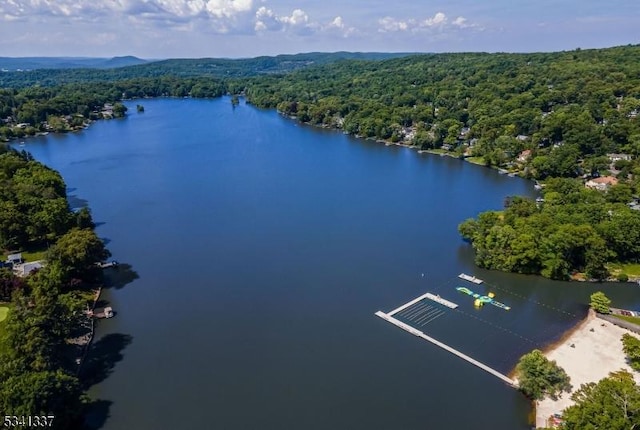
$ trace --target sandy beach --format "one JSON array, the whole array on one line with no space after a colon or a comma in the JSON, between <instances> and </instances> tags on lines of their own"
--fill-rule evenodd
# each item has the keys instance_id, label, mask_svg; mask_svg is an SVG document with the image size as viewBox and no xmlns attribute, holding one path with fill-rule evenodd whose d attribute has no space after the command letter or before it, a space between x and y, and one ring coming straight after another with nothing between
<instances>
[{"instance_id":1,"label":"sandy beach","mask_svg":"<svg viewBox=\"0 0 640 430\"><path fill-rule=\"evenodd\" d=\"M628 333L639 338L636 334L596 317L594 312L590 311L588 317L556 344L545 350L545 356L550 360L555 360L570 376L574 391L580 388L581 383L596 382L605 377L611 372L623 369L630 371L635 376L636 382L640 382L638 373L632 370L626 362L621 340L623 334ZM547 427L546 421L552 414L559 413L573 403L570 398L571 393L565 393L562 397L555 401L548 398L538 402L536 408L536 428Z\"/></svg>"}]
</instances>

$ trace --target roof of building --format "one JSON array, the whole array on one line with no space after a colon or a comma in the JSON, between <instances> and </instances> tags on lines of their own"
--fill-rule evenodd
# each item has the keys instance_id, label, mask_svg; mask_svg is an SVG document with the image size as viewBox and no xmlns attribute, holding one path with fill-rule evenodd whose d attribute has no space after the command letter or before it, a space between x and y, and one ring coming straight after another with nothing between
<instances>
[{"instance_id":1,"label":"roof of building","mask_svg":"<svg viewBox=\"0 0 640 430\"><path fill-rule=\"evenodd\" d=\"M591 182L599 184L614 185L618 184L618 179L614 177L610 176L602 176L604 177L600 177L592 179L588 182Z\"/></svg>"}]
</instances>

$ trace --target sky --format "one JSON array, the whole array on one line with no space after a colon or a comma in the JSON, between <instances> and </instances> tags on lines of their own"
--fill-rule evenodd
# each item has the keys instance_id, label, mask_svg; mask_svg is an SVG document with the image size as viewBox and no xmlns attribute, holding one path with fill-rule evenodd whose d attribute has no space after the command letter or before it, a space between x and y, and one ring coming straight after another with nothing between
<instances>
[{"instance_id":1,"label":"sky","mask_svg":"<svg viewBox=\"0 0 640 430\"><path fill-rule=\"evenodd\" d=\"M104 57L132 55L148 59L216 57L236 58L318 51L403 52L530 52L596 48L640 43L640 0L385 0L36 0L0 0L0 56L51 56Z\"/></svg>"}]
</instances>

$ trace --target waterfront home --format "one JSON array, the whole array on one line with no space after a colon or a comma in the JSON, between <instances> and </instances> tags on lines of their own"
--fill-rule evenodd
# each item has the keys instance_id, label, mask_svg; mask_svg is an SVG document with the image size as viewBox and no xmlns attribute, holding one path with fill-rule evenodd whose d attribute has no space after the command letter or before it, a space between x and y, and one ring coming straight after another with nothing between
<instances>
[{"instance_id":1,"label":"waterfront home","mask_svg":"<svg viewBox=\"0 0 640 430\"><path fill-rule=\"evenodd\" d=\"M40 269L44 267L44 261L36 261L20 264L14 265L14 272L17 276L24 277L35 271Z\"/></svg>"},{"instance_id":2,"label":"waterfront home","mask_svg":"<svg viewBox=\"0 0 640 430\"><path fill-rule=\"evenodd\" d=\"M532 151L528 149L523 151L522 151L517 158L518 162L524 163L525 162L531 157Z\"/></svg>"},{"instance_id":3,"label":"waterfront home","mask_svg":"<svg viewBox=\"0 0 640 430\"><path fill-rule=\"evenodd\" d=\"M21 264L23 261L22 254L20 253L15 253L13 254L9 254L7 258L6 263L9 263L13 265L17 264Z\"/></svg>"},{"instance_id":4,"label":"waterfront home","mask_svg":"<svg viewBox=\"0 0 640 430\"><path fill-rule=\"evenodd\" d=\"M626 154L622 153L620 154L610 153L612 154L607 154L607 156L612 163L622 160L629 161L631 161L632 157L630 154Z\"/></svg>"},{"instance_id":5,"label":"waterfront home","mask_svg":"<svg viewBox=\"0 0 640 430\"><path fill-rule=\"evenodd\" d=\"M585 183L585 187L598 190L600 191L604 191L608 190L611 186L619 184L617 178L610 176L605 176L591 179Z\"/></svg>"}]
</instances>

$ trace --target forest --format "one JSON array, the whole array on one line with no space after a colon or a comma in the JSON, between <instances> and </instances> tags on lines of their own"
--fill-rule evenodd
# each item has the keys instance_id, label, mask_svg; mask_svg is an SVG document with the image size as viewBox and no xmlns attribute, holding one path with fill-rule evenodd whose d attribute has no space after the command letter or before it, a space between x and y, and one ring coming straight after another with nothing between
<instances>
[{"instance_id":1,"label":"forest","mask_svg":"<svg viewBox=\"0 0 640 430\"><path fill-rule=\"evenodd\" d=\"M33 160L29 155L0 147L0 181L3 185L0 189L0 246L4 249L41 250L46 257L45 266L26 277L17 276L9 267L0 267L0 301L5 307L9 302L10 310L6 319L0 326L0 409L12 415L54 416L51 428L69 429L81 423L86 402L83 386L78 377L78 345L73 340L84 335L88 329L89 320L84 312L93 295L92 288L101 279L101 271L95 264L110 256L102 241L93 231L94 225L87 207L74 213L67 204L66 186L58 173Z\"/></svg>"},{"instance_id":2,"label":"forest","mask_svg":"<svg viewBox=\"0 0 640 430\"><path fill-rule=\"evenodd\" d=\"M610 275L606 264L612 261L640 261L640 211L630 209L626 203L631 197L630 187L620 183L606 193L585 188L579 181L565 178L554 178L547 181L543 191L544 201L536 202L530 199L518 197L509 198L504 211L489 211L480 214L477 219L470 219L460 224L459 229L464 238L472 242L476 253L475 257L477 266L519 273L538 274L555 279L570 280L575 272L585 273L589 279L605 279ZM620 273L621 280L626 281L624 275Z\"/></svg>"},{"instance_id":3,"label":"forest","mask_svg":"<svg viewBox=\"0 0 640 430\"><path fill-rule=\"evenodd\" d=\"M97 69L95 65L75 68L64 67L43 67L39 69L8 72L0 73L0 88L21 88L35 85L48 87L72 83L105 82L113 82L137 78L156 78L168 76L184 78L205 77L224 79L273 74L281 75L296 70L346 60L378 60L401 57L409 55L405 53L345 52L325 53L319 52L272 56L265 56L242 59L205 58L193 59L170 59L123 67L117 67L106 70Z\"/></svg>"},{"instance_id":4,"label":"forest","mask_svg":"<svg viewBox=\"0 0 640 430\"><path fill-rule=\"evenodd\" d=\"M451 155L537 181L543 197L533 200L515 196L506 199L504 210L485 212L459 225L461 236L473 244L479 267L522 273L537 274L556 279L605 279L611 276L610 263L640 263L640 71L640 45L551 53L511 54L460 53L456 54L307 54L239 60L170 60L107 70L75 69L1 73L0 78L0 142L42 133L75 131L96 120L127 115L122 100L164 96L195 97L243 96L255 106L277 109L283 114L309 124L339 129L349 134ZM12 306L7 318L0 327L0 409L16 414L55 413L54 428L71 428L79 423L86 401L69 342L86 323L87 292L102 280L95 264L110 255L94 232L89 209L72 212L67 203L66 186L58 173L33 160L29 155L0 147L0 247L4 250L46 250L47 266L25 278L16 277L9 269L0 268L0 300ZM579 423L583 413L571 408L566 417ZM579 397L600 389L600 385L580 389ZM627 274L617 273L622 282Z\"/></svg>"},{"instance_id":5,"label":"forest","mask_svg":"<svg viewBox=\"0 0 640 430\"><path fill-rule=\"evenodd\" d=\"M640 228L640 163L640 46L628 46L607 49L534 54L444 54L408 57L381 62L339 63L294 72L285 79L274 77L252 78L246 89L247 100L261 107L276 108L284 114L311 124L340 129L357 136L412 146L425 150L444 153L496 168L502 172L537 180L544 196L538 202L513 198L504 212L488 212L459 226L463 237L474 245L477 265L485 268L541 275L555 279L608 279L610 263L640 263L637 232ZM617 272L618 279L625 282L627 274ZM590 185L598 191L584 189Z\"/></svg>"},{"instance_id":6,"label":"forest","mask_svg":"<svg viewBox=\"0 0 640 430\"><path fill-rule=\"evenodd\" d=\"M249 103L265 108L276 108L283 114L309 124L340 129L351 135L401 144L466 159L507 173L537 180L542 185L557 177L573 180L570 206L557 205L554 185L545 190L544 204L520 201L503 213L483 214L475 223L467 222L460 227L464 237L473 244L480 267L537 274L565 280L579 272L594 280L608 277L608 263L640 262L637 251L623 252L610 231L607 235L601 208L612 213L610 223L617 225L617 216L636 221L640 187L640 44L620 47L550 53L510 54L465 53L408 55L358 54L306 54L239 60L171 60L108 70L39 70L19 75L20 85L11 88L15 73L2 74L4 89L0 89L0 139L8 140L49 131L67 131L84 127L90 120L124 115L122 99L164 96L187 97L216 97L225 94L244 95ZM560 242L563 236L581 237L580 241L561 246L539 238L542 230ZM591 181L600 192L576 191ZM585 207L599 214L585 219L581 210ZM534 240L523 240L534 232Z\"/></svg>"}]
</instances>

